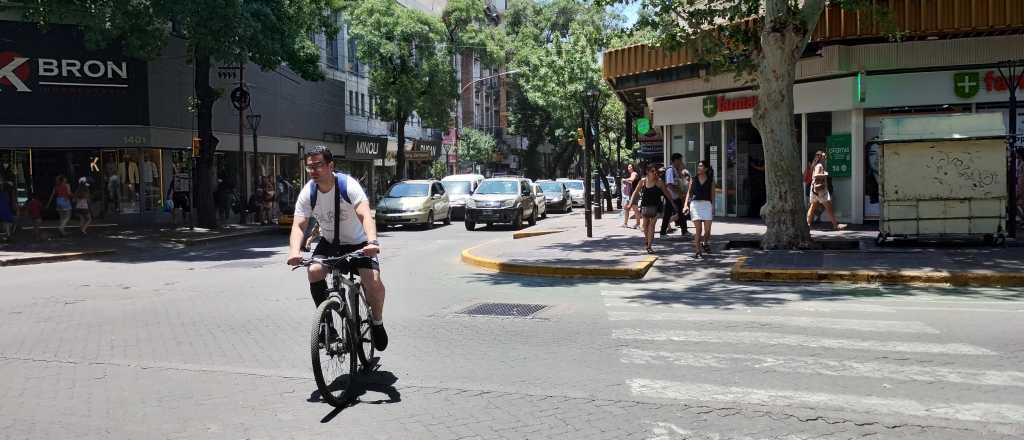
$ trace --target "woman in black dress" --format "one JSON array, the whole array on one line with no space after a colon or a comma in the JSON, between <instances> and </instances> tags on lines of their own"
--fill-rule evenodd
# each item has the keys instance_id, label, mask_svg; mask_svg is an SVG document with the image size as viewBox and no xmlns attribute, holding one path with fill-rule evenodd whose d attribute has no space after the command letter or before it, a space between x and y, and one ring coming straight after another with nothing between
<instances>
[{"instance_id":1,"label":"woman in black dress","mask_svg":"<svg viewBox=\"0 0 1024 440\"><path fill-rule=\"evenodd\" d=\"M630 199L630 204L634 205L638 202L637 197L641 196L639 203L642 218L645 237L645 248L648 253L653 253L652 245L655 225L661 205L661 197L664 196L667 201L675 206L671 196L664 182L658 174L658 167L652 163L645 166L646 174L637 184Z\"/></svg>"}]
</instances>

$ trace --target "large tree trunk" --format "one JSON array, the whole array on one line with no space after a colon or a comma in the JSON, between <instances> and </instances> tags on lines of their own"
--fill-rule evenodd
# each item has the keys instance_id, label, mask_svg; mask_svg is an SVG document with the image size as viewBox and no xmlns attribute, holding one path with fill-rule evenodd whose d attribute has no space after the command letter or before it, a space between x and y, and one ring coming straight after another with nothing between
<instances>
[{"instance_id":1,"label":"large tree trunk","mask_svg":"<svg viewBox=\"0 0 1024 440\"><path fill-rule=\"evenodd\" d=\"M403 118L399 121L396 121L397 127L397 143L398 147L396 155L396 160L397 172L399 180L407 180L407 172L405 148L405 122L407 118Z\"/></svg>"},{"instance_id":2,"label":"large tree trunk","mask_svg":"<svg viewBox=\"0 0 1024 440\"><path fill-rule=\"evenodd\" d=\"M219 141L213 134L212 125L213 105L217 98L215 91L210 86L210 70L211 64L210 57L202 52L197 52L194 69L196 94L198 101L197 121L198 135L201 140L200 153L197 163L195 188L196 198L194 207L197 211L197 220L198 226L206 228L218 228L218 221L214 199L214 194L216 178L216 170L214 164L215 152Z\"/></svg>"},{"instance_id":3,"label":"large tree trunk","mask_svg":"<svg viewBox=\"0 0 1024 440\"><path fill-rule=\"evenodd\" d=\"M794 24L777 23L764 25L760 35L762 51L756 75L758 101L753 111L752 123L760 132L765 153L767 202L761 212L768 228L761 245L767 249L791 249L809 247L810 236L805 217L806 211L802 192L800 146L797 141L793 116L794 112L793 87L796 74L796 63L804 45L803 35Z\"/></svg>"},{"instance_id":4,"label":"large tree trunk","mask_svg":"<svg viewBox=\"0 0 1024 440\"><path fill-rule=\"evenodd\" d=\"M540 142L537 138L528 138L528 144L525 157L525 164L526 176L531 179L537 180L543 173L541 164L540 163L540 154L539 150Z\"/></svg>"}]
</instances>

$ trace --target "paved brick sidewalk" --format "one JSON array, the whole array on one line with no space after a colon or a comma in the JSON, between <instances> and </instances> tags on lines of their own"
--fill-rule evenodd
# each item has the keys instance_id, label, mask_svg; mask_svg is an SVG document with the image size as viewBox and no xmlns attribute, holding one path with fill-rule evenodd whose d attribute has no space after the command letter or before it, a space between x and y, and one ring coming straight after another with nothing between
<instances>
[{"instance_id":1,"label":"paved brick sidewalk","mask_svg":"<svg viewBox=\"0 0 1024 440\"><path fill-rule=\"evenodd\" d=\"M987 283L1011 284L1004 275L1017 272L1024 257L1024 248L1013 243L1008 246L994 247L972 242L948 243L895 243L883 248L874 244L875 230L812 231L812 236L829 248L844 247L848 250L784 251L760 251L755 247L766 227L751 221L731 219L713 223L712 252L711 258L697 261L692 259L692 238L679 236L679 230L664 239L656 234L654 249L658 259L653 266L661 272L691 273L702 271L725 277L739 260L743 269L749 272L744 280L934 282L958 282L950 278L933 278L934 273L951 276L988 276ZM566 267L565 275L586 276L572 273L573 269L584 267L604 268L634 266L650 256L642 250L643 240L642 231L623 228L617 212L593 222L593 238L586 238L582 214L562 217L543 222L525 231L559 230L563 232L520 239L498 239L468 251L481 258L514 265L534 265L552 268ZM888 274L889 278L847 276L853 272ZM930 279L908 278L905 274L927 274ZM833 277L821 277L830 273L839 273Z\"/></svg>"}]
</instances>

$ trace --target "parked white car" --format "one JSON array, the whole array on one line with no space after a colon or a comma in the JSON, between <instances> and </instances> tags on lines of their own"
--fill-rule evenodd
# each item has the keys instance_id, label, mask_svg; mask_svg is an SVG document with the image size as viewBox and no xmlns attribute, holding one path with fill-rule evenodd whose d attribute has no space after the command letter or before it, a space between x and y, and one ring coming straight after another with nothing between
<instances>
[{"instance_id":1,"label":"parked white car","mask_svg":"<svg viewBox=\"0 0 1024 440\"><path fill-rule=\"evenodd\" d=\"M573 206L577 206L582 207L584 204L584 184L583 180L573 179L557 179L556 181L564 183L569 190Z\"/></svg>"},{"instance_id":2,"label":"parked white car","mask_svg":"<svg viewBox=\"0 0 1024 440\"><path fill-rule=\"evenodd\" d=\"M484 176L477 174L461 174L447 176L441 179L441 183L444 187L449 197L450 204L453 217L457 219L463 219L465 215L465 208L466 202L484 179Z\"/></svg>"}]
</instances>

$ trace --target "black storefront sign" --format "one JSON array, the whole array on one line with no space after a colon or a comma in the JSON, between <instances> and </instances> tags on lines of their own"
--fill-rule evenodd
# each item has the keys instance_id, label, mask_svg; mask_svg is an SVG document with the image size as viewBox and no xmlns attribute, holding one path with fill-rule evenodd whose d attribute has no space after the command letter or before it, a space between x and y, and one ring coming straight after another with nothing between
<instances>
[{"instance_id":1,"label":"black storefront sign","mask_svg":"<svg viewBox=\"0 0 1024 440\"><path fill-rule=\"evenodd\" d=\"M435 160L440 156L441 150L441 142L433 140L415 140L411 150L406 154L409 161L431 161Z\"/></svg>"},{"instance_id":2,"label":"black storefront sign","mask_svg":"<svg viewBox=\"0 0 1024 440\"><path fill-rule=\"evenodd\" d=\"M366 161L370 161L379 159L383 160L386 156L387 144L387 138L383 137L369 136L353 134L347 134L345 138L346 160Z\"/></svg>"},{"instance_id":3,"label":"black storefront sign","mask_svg":"<svg viewBox=\"0 0 1024 440\"><path fill-rule=\"evenodd\" d=\"M118 48L87 50L82 33L76 26L50 25L45 33L32 23L0 21L0 120L1 124L50 125L149 125L148 93L146 63L126 57Z\"/></svg>"}]
</instances>

